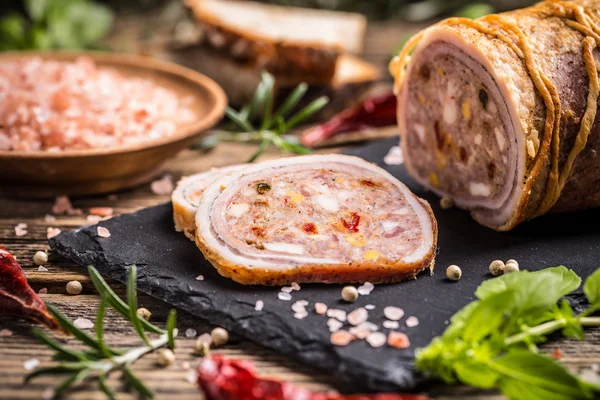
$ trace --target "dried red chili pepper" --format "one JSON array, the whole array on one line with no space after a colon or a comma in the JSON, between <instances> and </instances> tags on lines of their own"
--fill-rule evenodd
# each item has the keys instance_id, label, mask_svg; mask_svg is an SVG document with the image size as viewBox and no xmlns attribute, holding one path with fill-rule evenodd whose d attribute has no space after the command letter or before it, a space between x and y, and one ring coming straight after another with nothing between
<instances>
[{"instance_id":1,"label":"dried red chili pepper","mask_svg":"<svg viewBox=\"0 0 600 400\"><path fill-rule=\"evenodd\" d=\"M358 226L360 222L360 216L356 212L352 212L350 215L350 220L347 220L343 218L340 219L342 223L345 228L352 232L359 232Z\"/></svg>"},{"instance_id":2,"label":"dried red chili pepper","mask_svg":"<svg viewBox=\"0 0 600 400\"><path fill-rule=\"evenodd\" d=\"M55 319L50 315L44 303L31 288L27 282L26 277L21 267L10 253L0 246L0 315L12 315L32 320L45 325L52 329L59 329L59 326Z\"/></svg>"},{"instance_id":3,"label":"dried red chili pepper","mask_svg":"<svg viewBox=\"0 0 600 400\"><path fill-rule=\"evenodd\" d=\"M316 145L335 134L352 131L371 128L395 125L397 121L397 102L396 97L392 92L390 94L367 99L357 106L345 110L335 116L330 120L324 123L311 128L302 133L300 139L301 143L305 146L311 147Z\"/></svg>"},{"instance_id":4,"label":"dried red chili pepper","mask_svg":"<svg viewBox=\"0 0 600 400\"><path fill-rule=\"evenodd\" d=\"M199 365L198 374L198 383L208 400L428 400L428 398L419 395L397 394L351 395L345 395L325 393L314 393L306 389L298 387L289 383L257 377L252 363L248 361L229 360L222 357L205 357Z\"/></svg>"}]
</instances>

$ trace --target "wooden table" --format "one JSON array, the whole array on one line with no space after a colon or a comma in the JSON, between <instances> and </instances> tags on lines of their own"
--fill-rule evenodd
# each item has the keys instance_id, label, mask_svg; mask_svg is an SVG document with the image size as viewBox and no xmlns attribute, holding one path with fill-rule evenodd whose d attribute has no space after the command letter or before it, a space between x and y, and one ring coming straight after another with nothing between
<instances>
[{"instance_id":1,"label":"wooden table","mask_svg":"<svg viewBox=\"0 0 600 400\"><path fill-rule=\"evenodd\" d=\"M46 287L49 293L40 296L45 300L54 303L71 318L84 317L93 320L99 300L84 269L51 252L47 272L40 272L31 260L35 252L48 249L46 230L51 226L66 231L86 224L85 213L89 207L102 206L114 207L115 214L127 213L167 201L169 196L156 196L145 186L118 194L116 199L108 199L106 195L72 200L74 206L85 210L82 217L58 217L57 222L47 223L43 217L51 211L53 200L20 200L0 198L0 242L17 257L24 269L31 285L36 291ZM13 331L12 337L0 337L0 399L40 399L44 390L58 383L54 378L42 378L27 385L21 384L25 373L23 362L36 357L44 364L49 362L51 353L47 348L37 343L30 333L30 325L20 320L1 317L0 328ZM284 379L315 390L334 390L336 384L327 374L310 366L302 365L240 338L233 338L231 342L218 352L237 358L253 360L262 375ZM188 371L182 364L187 362L194 366L199 359L191 354L195 339L180 336L176 353L177 361L173 366L163 369L156 367L156 355L149 355L135 364L134 369L162 399L196 399L202 397L194 384L187 381ZM254 149L247 145L223 143L209 153L185 151L167 164L166 169L176 181L180 176L205 170L211 167L242 162ZM367 40L365 57L384 69L393 48L407 28L394 23L371 24ZM573 367L589 366L600 361L600 329L586 330L586 342L564 341L552 343L547 350L559 347L563 353L563 363ZM426 388L436 399L495 400L504 398L496 394L460 387L439 386ZM113 312L109 312L105 335L110 345L137 346L136 334ZM169 306L146 296L140 296L140 304L153 312L152 320L160 325L165 322ZM181 332L188 328L194 328L199 334L210 331L211 325L180 312L178 324ZM92 385L87 385L68 396L73 399L104 399L103 395ZM66 296L65 285L73 279L83 283L84 292L77 296ZM114 376L109 384L119 389L119 398L132 398ZM14 227L19 223L28 223L28 234L22 237L16 237ZM109 281L112 287L122 296L124 291L122 285ZM268 151L263 158L278 157L278 152Z\"/></svg>"}]
</instances>

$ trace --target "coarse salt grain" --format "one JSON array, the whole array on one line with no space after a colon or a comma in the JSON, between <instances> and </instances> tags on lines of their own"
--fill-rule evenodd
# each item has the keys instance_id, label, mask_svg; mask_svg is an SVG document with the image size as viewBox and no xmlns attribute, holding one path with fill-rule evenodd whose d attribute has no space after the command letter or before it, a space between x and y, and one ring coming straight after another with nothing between
<instances>
[{"instance_id":1,"label":"coarse salt grain","mask_svg":"<svg viewBox=\"0 0 600 400\"><path fill-rule=\"evenodd\" d=\"M91 223L92 224L96 224L102 220L102 217L95 215L88 215L86 218L87 222Z\"/></svg>"},{"instance_id":2,"label":"coarse salt grain","mask_svg":"<svg viewBox=\"0 0 600 400\"><path fill-rule=\"evenodd\" d=\"M388 306L384 308L384 313L385 317L389 320L396 321L400 320L404 315L405 314L403 309L396 307L392 306Z\"/></svg>"},{"instance_id":3,"label":"coarse salt grain","mask_svg":"<svg viewBox=\"0 0 600 400\"><path fill-rule=\"evenodd\" d=\"M19 223L19 224L15 226L14 230L17 237L21 237L27 234L27 224L23 223Z\"/></svg>"},{"instance_id":4,"label":"coarse salt grain","mask_svg":"<svg viewBox=\"0 0 600 400\"><path fill-rule=\"evenodd\" d=\"M349 330L350 333L354 335L357 339L364 340L371 332L371 331L363 327L351 327Z\"/></svg>"},{"instance_id":5,"label":"coarse salt grain","mask_svg":"<svg viewBox=\"0 0 600 400\"><path fill-rule=\"evenodd\" d=\"M52 222L56 222L56 217L52 215L48 214L46 214L44 218L44 221L48 223Z\"/></svg>"},{"instance_id":6,"label":"coarse salt grain","mask_svg":"<svg viewBox=\"0 0 600 400\"><path fill-rule=\"evenodd\" d=\"M29 359L25 361L23 365L24 369L28 371L34 370L36 368L40 365L40 363L38 359Z\"/></svg>"},{"instance_id":7,"label":"coarse salt grain","mask_svg":"<svg viewBox=\"0 0 600 400\"><path fill-rule=\"evenodd\" d=\"M369 282L365 282L363 285L359 286L357 290L360 295L368 295L373 291L374 287L374 285L373 284Z\"/></svg>"},{"instance_id":8,"label":"coarse salt grain","mask_svg":"<svg viewBox=\"0 0 600 400\"><path fill-rule=\"evenodd\" d=\"M0 337L9 337L13 335L13 332L8 329L3 329L1 330L0 331Z\"/></svg>"},{"instance_id":9,"label":"coarse salt grain","mask_svg":"<svg viewBox=\"0 0 600 400\"><path fill-rule=\"evenodd\" d=\"M339 330L339 331L332 333L330 337L331 343L336 346L345 346L347 345L354 340L354 334L353 336L350 332L343 330Z\"/></svg>"},{"instance_id":10,"label":"coarse salt grain","mask_svg":"<svg viewBox=\"0 0 600 400\"><path fill-rule=\"evenodd\" d=\"M197 342L200 342L205 343L210 346L212 343L212 337L210 333L203 333L197 338Z\"/></svg>"},{"instance_id":11,"label":"coarse salt grain","mask_svg":"<svg viewBox=\"0 0 600 400\"><path fill-rule=\"evenodd\" d=\"M48 270L47 268L43 266L39 266L38 269L39 272L47 272Z\"/></svg>"},{"instance_id":12,"label":"coarse salt grain","mask_svg":"<svg viewBox=\"0 0 600 400\"><path fill-rule=\"evenodd\" d=\"M342 328L343 327L343 323L338 320L334 318L329 318L327 322L327 326L328 326L330 332L335 332Z\"/></svg>"},{"instance_id":13,"label":"coarse salt grain","mask_svg":"<svg viewBox=\"0 0 600 400\"><path fill-rule=\"evenodd\" d=\"M345 322L347 318L347 314L344 310L336 309L331 309L331 308L327 310L327 316L333 318L334 318L342 322Z\"/></svg>"},{"instance_id":14,"label":"coarse salt grain","mask_svg":"<svg viewBox=\"0 0 600 400\"><path fill-rule=\"evenodd\" d=\"M389 346L394 347L400 349L405 349L410 347L410 342L408 337L406 334L399 332L390 332L388 338L387 342Z\"/></svg>"},{"instance_id":15,"label":"coarse salt grain","mask_svg":"<svg viewBox=\"0 0 600 400\"><path fill-rule=\"evenodd\" d=\"M111 234L107 228L100 226L97 227L97 232L98 236L103 238L107 238L111 236Z\"/></svg>"},{"instance_id":16,"label":"coarse salt grain","mask_svg":"<svg viewBox=\"0 0 600 400\"><path fill-rule=\"evenodd\" d=\"M372 332L367 336L366 340L372 347L377 348L381 347L386 343L387 339L386 335L380 332Z\"/></svg>"},{"instance_id":17,"label":"coarse salt grain","mask_svg":"<svg viewBox=\"0 0 600 400\"><path fill-rule=\"evenodd\" d=\"M308 304L309 303L305 300L299 300L294 303L291 308L292 308L293 311L297 313L302 312L306 312L306 307Z\"/></svg>"},{"instance_id":18,"label":"coarse salt grain","mask_svg":"<svg viewBox=\"0 0 600 400\"><path fill-rule=\"evenodd\" d=\"M419 321L417 317L413 316L411 316L407 318L406 323L407 327L411 328L419 325Z\"/></svg>"},{"instance_id":19,"label":"coarse salt grain","mask_svg":"<svg viewBox=\"0 0 600 400\"><path fill-rule=\"evenodd\" d=\"M300 291L301 289L300 285L298 283L294 282L292 282L291 286L294 291Z\"/></svg>"},{"instance_id":20,"label":"coarse salt grain","mask_svg":"<svg viewBox=\"0 0 600 400\"><path fill-rule=\"evenodd\" d=\"M204 280L204 276L202 275L198 275L195 279L198 281L202 281Z\"/></svg>"},{"instance_id":21,"label":"coarse salt grain","mask_svg":"<svg viewBox=\"0 0 600 400\"><path fill-rule=\"evenodd\" d=\"M262 300L258 300L255 305L255 310L258 311L262 311L264 307L264 302Z\"/></svg>"},{"instance_id":22,"label":"coarse salt grain","mask_svg":"<svg viewBox=\"0 0 600 400\"><path fill-rule=\"evenodd\" d=\"M369 321L365 321L358 326L359 328L363 328L373 332L378 331L379 327L375 324Z\"/></svg>"},{"instance_id":23,"label":"coarse salt grain","mask_svg":"<svg viewBox=\"0 0 600 400\"><path fill-rule=\"evenodd\" d=\"M278 295L279 300L285 301L289 301L292 299L292 295L289 293L283 292L279 292Z\"/></svg>"},{"instance_id":24,"label":"coarse salt grain","mask_svg":"<svg viewBox=\"0 0 600 400\"><path fill-rule=\"evenodd\" d=\"M327 313L328 307L326 304L318 302L319 303L315 303L315 312L320 315L324 315Z\"/></svg>"},{"instance_id":25,"label":"coarse salt grain","mask_svg":"<svg viewBox=\"0 0 600 400\"><path fill-rule=\"evenodd\" d=\"M154 141L175 135L179 125L186 125L194 121L196 116L192 108L174 91L161 87L151 80L125 76L115 69L97 65L90 57L80 57L73 61L44 60L39 57L22 57L13 61L5 61L0 66L0 96L3 100L3 106L0 110L0 150L25 151L56 151L122 147Z\"/></svg>"},{"instance_id":26,"label":"coarse salt grain","mask_svg":"<svg viewBox=\"0 0 600 400\"><path fill-rule=\"evenodd\" d=\"M166 175L160 179L156 180L151 183L151 190L154 194L159 195L168 195L172 193L174 189L174 185L172 179L170 175Z\"/></svg>"},{"instance_id":27,"label":"coarse salt grain","mask_svg":"<svg viewBox=\"0 0 600 400\"><path fill-rule=\"evenodd\" d=\"M294 290L292 286L285 286L281 288L281 292L287 293L291 293Z\"/></svg>"},{"instance_id":28,"label":"coarse salt grain","mask_svg":"<svg viewBox=\"0 0 600 400\"><path fill-rule=\"evenodd\" d=\"M383 322L383 326L387 329L398 329L399 327L399 323L400 322L396 321L387 320Z\"/></svg>"},{"instance_id":29,"label":"coarse salt grain","mask_svg":"<svg viewBox=\"0 0 600 400\"><path fill-rule=\"evenodd\" d=\"M112 216L114 211L113 208L109 207L93 207L88 210L91 215L102 217L107 217Z\"/></svg>"},{"instance_id":30,"label":"coarse salt grain","mask_svg":"<svg viewBox=\"0 0 600 400\"><path fill-rule=\"evenodd\" d=\"M55 215L68 214L69 211L73 210L73 208L69 198L66 196L59 196L55 198L55 201L52 207L52 213Z\"/></svg>"},{"instance_id":31,"label":"coarse salt grain","mask_svg":"<svg viewBox=\"0 0 600 400\"><path fill-rule=\"evenodd\" d=\"M48 289L46 288L41 288L38 293L41 294L46 294L48 293Z\"/></svg>"},{"instance_id":32,"label":"coarse salt grain","mask_svg":"<svg viewBox=\"0 0 600 400\"><path fill-rule=\"evenodd\" d=\"M189 328L185 330L185 337L189 338L193 338L194 337L197 335L197 331L196 330L192 328Z\"/></svg>"},{"instance_id":33,"label":"coarse salt grain","mask_svg":"<svg viewBox=\"0 0 600 400\"><path fill-rule=\"evenodd\" d=\"M404 163L404 159L402 151L400 147L398 146L395 146L391 147L388 153L384 158L384 163L387 165L400 165Z\"/></svg>"},{"instance_id":34,"label":"coarse salt grain","mask_svg":"<svg viewBox=\"0 0 600 400\"><path fill-rule=\"evenodd\" d=\"M91 329L94 327L94 323L90 320L85 318L78 318L73 321L74 326L80 329Z\"/></svg>"},{"instance_id":35,"label":"coarse salt grain","mask_svg":"<svg viewBox=\"0 0 600 400\"><path fill-rule=\"evenodd\" d=\"M368 320L368 311L364 308L361 307L351 312L347 315L347 321L352 325L356 326Z\"/></svg>"},{"instance_id":36,"label":"coarse salt grain","mask_svg":"<svg viewBox=\"0 0 600 400\"><path fill-rule=\"evenodd\" d=\"M298 312L294 313L294 318L301 320L308 316L308 312L306 311L301 311L303 312Z\"/></svg>"},{"instance_id":37,"label":"coarse salt grain","mask_svg":"<svg viewBox=\"0 0 600 400\"><path fill-rule=\"evenodd\" d=\"M62 231L58 228L48 227L47 230L47 238L50 239L60 234L61 232Z\"/></svg>"},{"instance_id":38,"label":"coarse salt grain","mask_svg":"<svg viewBox=\"0 0 600 400\"><path fill-rule=\"evenodd\" d=\"M376 306L371 304L369 304L365 306L365 309L370 310L372 310L376 308Z\"/></svg>"}]
</instances>

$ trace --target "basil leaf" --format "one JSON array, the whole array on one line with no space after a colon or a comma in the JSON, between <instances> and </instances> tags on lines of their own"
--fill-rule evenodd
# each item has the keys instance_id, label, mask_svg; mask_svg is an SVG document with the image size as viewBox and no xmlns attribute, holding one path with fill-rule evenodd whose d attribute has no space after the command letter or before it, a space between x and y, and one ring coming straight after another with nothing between
<instances>
[{"instance_id":1,"label":"basil leaf","mask_svg":"<svg viewBox=\"0 0 600 400\"><path fill-rule=\"evenodd\" d=\"M564 395L556 393L553 391L537 387L521 381L513 379L506 378L499 381L499 387L503 394L507 396L511 400L546 400L550 399L557 400L577 400L569 395Z\"/></svg>"},{"instance_id":2,"label":"basil leaf","mask_svg":"<svg viewBox=\"0 0 600 400\"><path fill-rule=\"evenodd\" d=\"M586 386L579 380L568 372L564 367L548 357L522 350L514 350L489 363L490 367L497 372L505 377L501 380L500 385L501 389L510 389L516 386L521 387L520 383L552 393L552 395L544 399L563 399L559 396L568 396L564 399L593 399L594 397L590 388ZM514 397L508 396L515 399L530 399L533 397Z\"/></svg>"},{"instance_id":3,"label":"basil leaf","mask_svg":"<svg viewBox=\"0 0 600 400\"><path fill-rule=\"evenodd\" d=\"M598 269L587 278L584 285L583 291L591 305L595 308L600 308L600 269Z\"/></svg>"},{"instance_id":4,"label":"basil leaf","mask_svg":"<svg viewBox=\"0 0 600 400\"><path fill-rule=\"evenodd\" d=\"M464 330L462 336L465 341L470 342L476 342L498 330L505 320L505 314L513 308L514 304L514 290L506 290L506 291L495 294L480 301L474 309L464 325Z\"/></svg>"},{"instance_id":5,"label":"basil leaf","mask_svg":"<svg viewBox=\"0 0 600 400\"><path fill-rule=\"evenodd\" d=\"M490 389L495 387L500 377L499 373L493 370L485 364L479 363L473 360L468 360L464 361L455 362L454 366L456 374L460 381L468 385L485 389Z\"/></svg>"},{"instance_id":6,"label":"basil leaf","mask_svg":"<svg viewBox=\"0 0 600 400\"><path fill-rule=\"evenodd\" d=\"M43 20L47 12L51 0L24 0L24 6L28 16L35 22L39 22Z\"/></svg>"},{"instance_id":7,"label":"basil leaf","mask_svg":"<svg viewBox=\"0 0 600 400\"><path fill-rule=\"evenodd\" d=\"M16 50L21 49L24 45L26 33L25 35L26 21L21 15L15 13L11 13L0 19L0 50Z\"/></svg>"},{"instance_id":8,"label":"basil leaf","mask_svg":"<svg viewBox=\"0 0 600 400\"><path fill-rule=\"evenodd\" d=\"M584 334L583 327L577 318L575 318L573 310L567 300L563 299L561 303L560 308L556 306L556 317L564 319L567 321L567 325L562 331L563 336L572 338L580 340L584 340Z\"/></svg>"}]
</instances>

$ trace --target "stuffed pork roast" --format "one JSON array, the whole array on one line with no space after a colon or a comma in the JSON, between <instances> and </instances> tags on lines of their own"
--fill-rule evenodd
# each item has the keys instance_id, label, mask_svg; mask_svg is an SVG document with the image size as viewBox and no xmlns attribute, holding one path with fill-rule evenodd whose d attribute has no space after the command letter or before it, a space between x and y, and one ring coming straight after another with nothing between
<instances>
[{"instance_id":1,"label":"stuffed pork roast","mask_svg":"<svg viewBox=\"0 0 600 400\"><path fill-rule=\"evenodd\" d=\"M391 63L390 70L396 79L396 92L399 100L398 121L406 167L411 175L424 186L438 194L452 199L457 206L469 210L479 223L497 230L509 230L523 221L551 212L562 212L600 206L600 156L600 126L595 122L599 89L597 65L599 61L597 45L600 41L600 0L579 0L573 2L545 1L529 8L477 19L453 18L440 22L415 36Z\"/></svg>"},{"instance_id":2,"label":"stuffed pork roast","mask_svg":"<svg viewBox=\"0 0 600 400\"><path fill-rule=\"evenodd\" d=\"M437 240L437 224L427 203L413 195L405 186L384 170L359 158L341 155L311 155L264 162L219 176L205 190L196 215L196 243L206 257L221 274L243 284L279 285L294 282L393 282L415 277L420 271L433 266Z\"/></svg>"}]
</instances>

